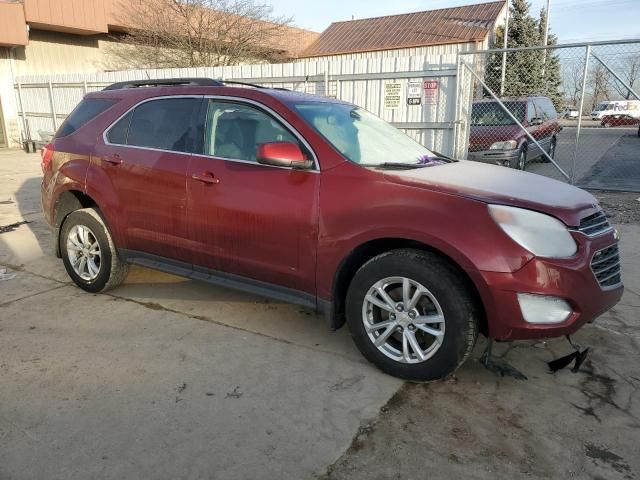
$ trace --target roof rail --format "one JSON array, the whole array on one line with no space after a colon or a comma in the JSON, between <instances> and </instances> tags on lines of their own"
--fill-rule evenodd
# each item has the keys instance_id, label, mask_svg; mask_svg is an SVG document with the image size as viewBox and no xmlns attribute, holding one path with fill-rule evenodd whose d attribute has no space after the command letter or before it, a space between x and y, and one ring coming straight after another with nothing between
<instances>
[{"instance_id":1,"label":"roof rail","mask_svg":"<svg viewBox=\"0 0 640 480\"><path fill-rule=\"evenodd\" d=\"M261 85L246 82L230 80L221 80L221 82L225 85L233 85L246 86L261 89L282 90L289 91L289 89L281 87L268 87Z\"/></svg>"},{"instance_id":2,"label":"roof rail","mask_svg":"<svg viewBox=\"0 0 640 480\"><path fill-rule=\"evenodd\" d=\"M103 90L116 90L144 87L159 86L225 86L221 81L208 78L173 78L171 79L157 79L126 81L114 83L104 88Z\"/></svg>"}]
</instances>

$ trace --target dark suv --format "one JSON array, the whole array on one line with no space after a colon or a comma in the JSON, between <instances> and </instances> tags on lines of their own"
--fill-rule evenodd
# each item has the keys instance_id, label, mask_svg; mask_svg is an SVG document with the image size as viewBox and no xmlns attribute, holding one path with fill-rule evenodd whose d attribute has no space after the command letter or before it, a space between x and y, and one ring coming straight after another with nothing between
<instances>
[{"instance_id":1,"label":"dark suv","mask_svg":"<svg viewBox=\"0 0 640 480\"><path fill-rule=\"evenodd\" d=\"M527 163L539 157L542 161L549 161L545 153L553 160L557 143L557 135L561 129L558 119L558 115L549 97L525 97L523 98L506 98L502 100L504 107L493 99L489 99L473 102L472 109L468 159L525 170ZM535 143L506 111L504 106L536 141Z\"/></svg>"},{"instance_id":2,"label":"dark suv","mask_svg":"<svg viewBox=\"0 0 640 480\"><path fill-rule=\"evenodd\" d=\"M471 352L479 332L498 340L543 338L570 334L617 303L623 293L615 232L591 194L545 177L472 162L442 158L360 107L340 101L282 90L224 84L207 78L119 83L87 96L69 116L43 152L42 202L46 219L55 229L56 249L74 283L90 292L104 291L124 281L129 263L137 264L294 303L324 312L333 330L347 322L355 342L365 357L390 374L405 378L428 380L443 377L459 366Z\"/></svg>"}]
</instances>

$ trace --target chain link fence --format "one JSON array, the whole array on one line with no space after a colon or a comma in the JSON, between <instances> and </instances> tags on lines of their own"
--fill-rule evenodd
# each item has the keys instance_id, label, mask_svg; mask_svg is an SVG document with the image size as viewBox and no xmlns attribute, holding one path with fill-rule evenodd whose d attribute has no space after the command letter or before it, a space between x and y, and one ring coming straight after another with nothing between
<instances>
[{"instance_id":1,"label":"chain link fence","mask_svg":"<svg viewBox=\"0 0 640 480\"><path fill-rule=\"evenodd\" d=\"M530 171L572 183L585 188L609 190L640 191L640 66L640 41L564 45L545 48L537 47L461 53L459 57L459 101L460 137L467 159Z\"/></svg>"}]
</instances>

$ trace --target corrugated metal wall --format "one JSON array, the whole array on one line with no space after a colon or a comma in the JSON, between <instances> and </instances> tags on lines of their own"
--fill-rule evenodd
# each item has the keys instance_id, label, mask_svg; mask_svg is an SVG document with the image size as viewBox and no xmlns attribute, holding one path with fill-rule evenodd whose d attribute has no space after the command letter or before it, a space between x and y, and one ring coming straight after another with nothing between
<instances>
[{"instance_id":1,"label":"corrugated metal wall","mask_svg":"<svg viewBox=\"0 0 640 480\"><path fill-rule=\"evenodd\" d=\"M23 128L30 138L39 139L39 133L53 132L87 92L98 90L111 83L119 81L152 78L205 77L244 81L268 86L281 87L303 92L334 97L359 105L404 130L411 136L428 147L449 155L455 154L456 82L456 54L432 56L387 57L352 59L337 57L323 61L302 61L284 64L264 64L223 67L141 70L79 74L63 74L43 76L18 76L15 88ZM432 105L407 105L407 82L412 81L421 82L425 80L437 81L437 92ZM400 103L394 108L385 107L385 86L388 82L400 85Z\"/></svg>"}]
</instances>

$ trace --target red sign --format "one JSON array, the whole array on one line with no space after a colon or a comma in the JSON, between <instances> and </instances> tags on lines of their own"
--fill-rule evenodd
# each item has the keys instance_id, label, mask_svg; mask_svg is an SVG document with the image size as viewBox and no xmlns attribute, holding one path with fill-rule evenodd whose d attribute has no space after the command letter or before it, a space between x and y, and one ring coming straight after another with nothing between
<instances>
[{"instance_id":1,"label":"red sign","mask_svg":"<svg viewBox=\"0 0 640 480\"><path fill-rule=\"evenodd\" d=\"M438 90L439 84L438 86L438 81L430 80L426 80L423 82L424 96L424 105L433 105L437 104Z\"/></svg>"}]
</instances>

